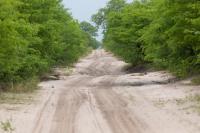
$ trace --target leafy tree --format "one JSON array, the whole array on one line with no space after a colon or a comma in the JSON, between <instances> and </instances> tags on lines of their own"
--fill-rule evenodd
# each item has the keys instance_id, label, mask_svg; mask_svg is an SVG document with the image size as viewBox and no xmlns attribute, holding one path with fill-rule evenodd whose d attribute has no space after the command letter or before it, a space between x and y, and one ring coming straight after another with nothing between
<instances>
[{"instance_id":1,"label":"leafy tree","mask_svg":"<svg viewBox=\"0 0 200 133\"><path fill-rule=\"evenodd\" d=\"M116 13L121 11L122 8L126 5L126 1L124 0L110 0L107 4L105 8L103 8L99 9L98 13L97 13L92 16L92 20L97 26L98 27L103 27L104 30L106 30L107 22L107 16L110 15L108 14L112 12L116 12Z\"/></svg>"},{"instance_id":2,"label":"leafy tree","mask_svg":"<svg viewBox=\"0 0 200 133\"><path fill-rule=\"evenodd\" d=\"M134 65L140 64L145 62L149 62L154 64L155 66L164 68L169 70L173 72L177 75L181 77L187 76L189 74L200 73L200 27L200 2L195 0L151 0L135 1L131 3L126 3L122 0L110 0L106 7L99 10L97 14L93 15L92 19L98 27L103 26L104 30L104 40L103 40L105 48L111 51L116 55L120 57L126 61Z\"/></svg>"},{"instance_id":3,"label":"leafy tree","mask_svg":"<svg viewBox=\"0 0 200 133\"><path fill-rule=\"evenodd\" d=\"M27 47L27 42L19 32L19 29L22 28L21 24L23 24L23 28L24 27L28 26L22 21L24 20L19 20L20 14L21 13L17 12L17 8L20 3L16 1L12 0L7 0L9 1L0 1L0 82L4 83L5 82L13 82L15 79L15 73L21 66L22 55L25 54Z\"/></svg>"},{"instance_id":4,"label":"leafy tree","mask_svg":"<svg viewBox=\"0 0 200 133\"><path fill-rule=\"evenodd\" d=\"M0 3L0 89L3 86L4 89L10 86L24 82L40 76L45 72L46 72L52 67L58 65L62 65L71 64L78 60L80 56L88 52L90 45L88 39L89 33L87 37L84 31L80 28L80 24L75 20L71 16L67 9L65 9L60 0L47 0L43 1L39 0L1 0Z\"/></svg>"},{"instance_id":5,"label":"leafy tree","mask_svg":"<svg viewBox=\"0 0 200 133\"><path fill-rule=\"evenodd\" d=\"M117 1L114 0L109 2L106 8L103 9L109 14L105 14L106 18L105 23L106 21L106 29L104 32L104 44L106 48L110 50L115 54L118 56L122 57L125 61L131 63L135 65L142 63L144 54L143 51L143 44L139 39L141 35L140 30L141 30L147 25L151 22L146 14L148 14L147 5L142 4L139 2L135 2L131 4L127 4L123 1L122 0L120 5Z\"/></svg>"},{"instance_id":6,"label":"leafy tree","mask_svg":"<svg viewBox=\"0 0 200 133\"><path fill-rule=\"evenodd\" d=\"M94 37L98 35L97 34L98 29L88 22L84 21L80 23L80 26L82 30L89 34L89 35Z\"/></svg>"},{"instance_id":7,"label":"leafy tree","mask_svg":"<svg viewBox=\"0 0 200 133\"><path fill-rule=\"evenodd\" d=\"M98 29L94 26L88 22L84 21L80 23L81 30L82 29L85 33L86 37L88 38L88 42L89 46L90 46L95 49L99 47L100 47L101 43L100 45L100 42L97 41L95 37L99 34L97 34Z\"/></svg>"},{"instance_id":8,"label":"leafy tree","mask_svg":"<svg viewBox=\"0 0 200 133\"><path fill-rule=\"evenodd\" d=\"M142 38L145 42L147 44L145 50L146 55L146 59L153 62L158 65L167 68L175 73L179 76L183 77L190 73L196 72L200 70L200 65L198 61L198 56L200 52L199 49L200 38L199 29L200 24L198 20L200 19L199 14L200 9L199 7L200 3L195 0L188 1L170 0L163 0L156 3L154 12L155 16L153 17L153 21L151 25L146 29Z\"/></svg>"}]
</instances>

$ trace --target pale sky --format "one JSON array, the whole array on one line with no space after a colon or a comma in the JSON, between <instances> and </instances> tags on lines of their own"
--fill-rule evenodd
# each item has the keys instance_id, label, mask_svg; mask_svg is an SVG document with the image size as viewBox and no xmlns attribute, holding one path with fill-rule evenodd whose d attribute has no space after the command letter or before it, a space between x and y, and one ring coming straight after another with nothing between
<instances>
[{"instance_id":1,"label":"pale sky","mask_svg":"<svg viewBox=\"0 0 200 133\"><path fill-rule=\"evenodd\" d=\"M80 21L89 21L92 15L96 13L98 10L99 9L105 6L108 1L109 0L63 0L63 2L66 8L69 8L71 12L75 19L78 19Z\"/></svg>"},{"instance_id":2,"label":"pale sky","mask_svg":"<svg viewBox=\"0 0 200 133\"><path fill-rule=\"evenodd\" d=\"M91 16L97 12L99 8L105 7L106 3L110 0L63 0L63 2L66 8L68 8L72 14L74 18L80 21L80 22L83 21L89 21L91 20ZM102 35L100 33L100 37L99 35L98 40L101 40L102 39ZM130 1L132 0L127 0Z\"/></svg>"}]
</instances>

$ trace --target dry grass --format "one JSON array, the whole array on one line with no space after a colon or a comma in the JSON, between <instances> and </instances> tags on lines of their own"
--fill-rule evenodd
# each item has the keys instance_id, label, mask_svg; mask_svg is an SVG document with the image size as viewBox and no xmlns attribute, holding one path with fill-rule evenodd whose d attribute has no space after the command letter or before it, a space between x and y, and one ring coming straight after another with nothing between
<instances>
[{"instance_id":1,"label":"dry grass","mask_svg":"<svg viewBox=\"0 0 200 133\"><path fill-rule=\"evenodd\" d=\"M16 94L18 93L6 92L1 92L0 97L0 104L23 104L28 103L33 101L34 97L35 92L34 94L32 93L20 93Z\"/></svg>"},{"instance_id":2,"label":"dry grass","mask_svg":"<svg viewBox=\"0 0 200 133\"><path fill-rule=\"evenodd\" d=\"M9 87L3 91L4 90L0 90L0 104L21 104L25 103L30 102L32 101L35 94L35 92L34 91L38 89L37 83L38 85L38 80L36 79L31 79L33 80L29 80L29 81L18 84L16 84L12 86Z\"/></svg>"},{"instance_id":3,"label":"dry grass","mask_svg":"<svg viewBox=\"0 0 200 133\"><path fill-rule=\"evenodd\" d=\"M195 85L200 85L200 76L198 76L192 79L192 83Z\"/></svg>"},{"instance_id":4,"label":"dry grass","mask_svg":"<svg viewBox=\"0 0 200 133\"><path fill-rule=\"evenodd\" d=\"M190 99L193 103L194 101L194 107L193 105L195 112L196 112L200 114L200 95L193 95L195 96L191 96Z\"/></svg>"},{"instance_id":5,"label":"dry grass","mask_svg":"<svg viewBox=\"0 0 200 133\"><path fill-rule=\"evenodd\" d=\"M192 95L188 96L183 99L176 100L177 105L182 106L186 106L185 109L187 109L188 111L188 109L193 111L199 114L200 116L200 95L198 94L194 95Z\"/></svg>"}]
</instances>

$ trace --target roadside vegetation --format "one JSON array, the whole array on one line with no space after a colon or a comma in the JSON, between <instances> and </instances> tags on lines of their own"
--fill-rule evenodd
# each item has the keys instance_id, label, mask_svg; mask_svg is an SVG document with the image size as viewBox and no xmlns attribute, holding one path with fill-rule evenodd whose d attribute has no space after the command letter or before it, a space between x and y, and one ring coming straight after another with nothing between
<instances>
[{"instance_id":1,"label":"roadside vegetation","mask_svg":"<svg viewBox=\"0 0 200 133\"><path fill-rule=\"evenodd\" d=\"M81 29L85 26L80 24L77 20L74 20L68 10L64 8L60 0L43 0L45 1L37 0L1 0L0 3L0 90L6 91L7 90L16 90L21 89L26 91L32 88L35 88L38 80L43 74L47 72L53 67L60 65L69 65L77 61L82 55L87 54L91 48L97 48L98 42L85 30ZM88 24L90 23L84 22Z\"/></svg>"},{"instance_id":2,"label":"roadside vegetation","mask_svg":"<svg viewBox=\"0 0 200 133\"><path fill-rule=\"evenodd\" d=\"M15 129L12 125L12 119L10 120L8 120L4 122L0 122L1 128L3 131L3 133L12 133L16 130Z\"/></svg>"},{"instance_id":3,"label":"roadside vegetation","mask_svg":"<svg viewBox=\"0 0 200 133\"><path fill-rule=\"evenodd\" d=\"M134 66L148 63L153 64L156 68L160 68L169 70L175 74L179 77L186 77L192 75L200 75L200 2L196 0L137 0L131 3L128 3L124 0L110 0L104 8L100 9L97 13L93 15L92 20L96 23L97 27L100 27L104 29L104 40L103 38L104 47L127 62L132 64ZM195 83L200 83L199 78L195 80Z\"/></svg>"},{"instance_id":4,"label":"roadside vegetation","mask_svg":"<svg viewBox=\"0 0 200 133\"><path fill-rule=\"evenodd\" d=\"M196 85L200 85L200 76L196 76L198 77L194 77L192 80L192 83Z\"/></svg>"}]
</instances>

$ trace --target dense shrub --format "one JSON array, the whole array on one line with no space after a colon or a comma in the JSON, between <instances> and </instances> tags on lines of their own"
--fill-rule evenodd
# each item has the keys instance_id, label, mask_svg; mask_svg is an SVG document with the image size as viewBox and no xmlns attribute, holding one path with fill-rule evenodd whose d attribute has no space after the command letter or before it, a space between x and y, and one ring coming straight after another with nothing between
<instances>
[{"instance_id":1,"label":"dense shrub","mask_svg":"<svg viewBox=\"0 0 200 133\"><path fill-rule=\"evenodd\" d=\"M26 81L39 76L48 71L52 67L56 65L64 65L73 63L78 60L78 58L87 52L89 48L93 46L93 44L89 38L81 28L79 23L73 19L68 10L63 7L60 0L1 0L0 3L0 89L3 86L8 86Z\"/></svg>"},{"instance_id":2,"label":"dense shrub","mask_svg":"<svg viewBox=\"0 0 200 133\"><path fill-rule=\"evenodd\" d=\"M104 43L105 47L112 52L126 61L134 65L140 64L145 62L149 62L154 64L155 66L165 68L173 72L177 75L181 77L187 76L189 74L200 73L200 2L195 0L151 0L135 1L131 3L127 3L123 0L111 0L106 7L99 10L99 12L92 17L97 26L102 26L104 29ZM116 7L118 7L116 11Z\"/></svg>"}]
</instances>

